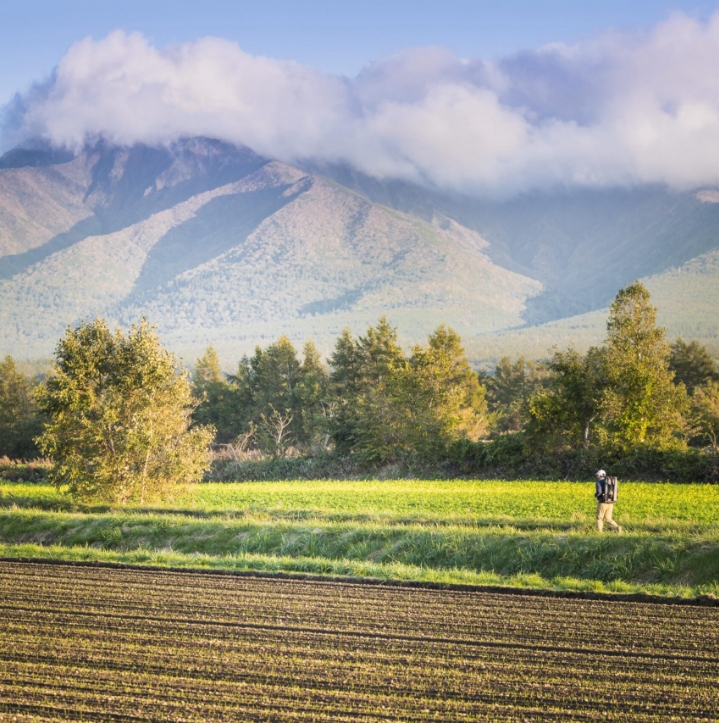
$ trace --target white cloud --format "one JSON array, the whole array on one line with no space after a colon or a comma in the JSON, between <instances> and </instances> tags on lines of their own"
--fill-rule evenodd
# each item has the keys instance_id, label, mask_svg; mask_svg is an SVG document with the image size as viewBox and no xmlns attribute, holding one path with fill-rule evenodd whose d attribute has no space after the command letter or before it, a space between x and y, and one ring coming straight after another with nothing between
<instances>
[{"instance_id":1,"label":"white cloud","mask_svg":"<svg viewBox=\"0 0 719 723\"><path fill-rule=\"evenodd\" d=\"M101 136L116 144L164 144L183 136L203 135L249 146L259 153L291 162L305 160L348 163L377 177L397 177L470 193L506 193L541 188L661 183L680 189L719 184L719 12L704 24L678 13L648 33L632 35L611 34L571 47L557 44L490 63L479 60L461 60L438 48L416 49L370 64L354 79L333 76L290 62L251 56L229 41L211 37L166 50L155 49L143 35L115 32L98 42L88 38L74 45L62 59L49 83L15 102L14 138L41 136L55 144L76 147Z\"/></svg>"}]
</instances>

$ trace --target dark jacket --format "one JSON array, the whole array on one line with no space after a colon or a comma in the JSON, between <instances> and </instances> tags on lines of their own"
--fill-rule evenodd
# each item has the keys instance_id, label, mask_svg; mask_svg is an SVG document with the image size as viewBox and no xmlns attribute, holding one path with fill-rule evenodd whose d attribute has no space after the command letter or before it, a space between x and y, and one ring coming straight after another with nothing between
<instances>
[{"instance_id":1,"label":"dark jacket","mask_svg":"<svg viewBox=\"0 0 719 723\"><path fill-rule=\"evenodd\" d=\"M597 479L596 484L595 497L600 501L604 500L606 493L606 477Z\"/></svg>"}]
</instances>

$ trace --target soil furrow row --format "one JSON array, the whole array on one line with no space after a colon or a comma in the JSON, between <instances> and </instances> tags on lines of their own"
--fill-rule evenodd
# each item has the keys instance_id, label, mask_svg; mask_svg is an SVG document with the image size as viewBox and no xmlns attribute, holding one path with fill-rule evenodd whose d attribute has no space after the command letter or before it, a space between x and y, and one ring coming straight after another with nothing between
<instances>
[{"instance_id":1,"label":"soil furrow row","mask_svg":"<svg viewBox=\"0 0 719 723\"><path fill-rule=\"evenodd\" d=\"M706 608L430 590L372 587L351 584L113 569L0 563L0 721L175 721L377 720L464 720L625 721L717 720L719 705L719 610Z\"/></svg>"}]
</instances>

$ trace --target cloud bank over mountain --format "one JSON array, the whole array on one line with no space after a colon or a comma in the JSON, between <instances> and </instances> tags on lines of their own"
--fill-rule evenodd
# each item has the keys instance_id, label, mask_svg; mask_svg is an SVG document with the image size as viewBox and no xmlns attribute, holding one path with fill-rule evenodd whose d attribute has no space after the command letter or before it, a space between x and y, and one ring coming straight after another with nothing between
<instances>
[{"instance_id":1,"label":"cloud bank over mountain","mask_svg":"<svg viewBox=\"0 0 719 723\"><path fill-rule=\"evenodd\" d=\"M248 146L260 154L292 163L304 161L347 163L375 177L401 179L477 195L511 194L534 189L627 186L656 183L683 190L719 184L719 11L705 23L678 13L644 34L607 34L574 46L555 44L494 61L458 58L439 48L414 49L368 64L356 78L338 77L290 62L249 55L235 44L217 37L159 50L143 35L116 31L100 41L88 38L73 45L60 62L49 81L16 98L7 110L2 142L5 148L29 138L43 138L56 145L78 148L101 137L114 144L166 144L185 136L206 136Z\"/></svg>"}]
</instances>

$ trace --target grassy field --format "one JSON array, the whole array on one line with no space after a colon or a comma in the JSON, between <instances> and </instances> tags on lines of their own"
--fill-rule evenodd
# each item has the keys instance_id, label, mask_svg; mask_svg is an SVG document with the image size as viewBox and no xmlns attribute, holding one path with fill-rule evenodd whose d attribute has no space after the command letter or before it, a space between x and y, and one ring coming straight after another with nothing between
<instances>
[{"instance_id":1,"label":"grassy field","mask_svg":"<svg viewBox=\"0 0 719 723\"><path fill-rule=\"evenodd\" d=\"M593 483L560 481L446 480L404 480L334 481L311 481L249 482L240 484L212 483L197 485L189 496L175 501L169 509L180 513L266 515L272 518L383 521L401 523L454 524L509 524L520 527L582 528L593 525L595 506ZM719 524L719 485L686 485L666 483L625 482L621 484L621 498L614 515L634 529L657 529L713 526ZM60 511L79 509L68 496L45 484L8 483L0 481L0 505L37 508ZM168 507L153 507L146 510L167 511ZM105 511L102 507L84 507L83 509Z\"/></svg>"},{"instance_id":2,"label":"grassy field","mask_svg":"<svg viewBox=\"0 0 719 723\"><path fill-rule=\"evenodd\" d=\"M715 721L719 703L719 610L683 605L653 605L472 592L390 588L377 586L195 574L0 562L0 596L3 618L0 633L0 721L139 720L221 721L344 720L589 721Z\"/></svg>"},{"instance_id":3,"label":"grassy field","mask_svg":"<svg viewBox=\"0 0 719 723\"><path fill-rule=\"evenodd\" d=\"M719 595L719 486L624 483L614 517L625 527L622 535L595 532L593 484L569 482L439 481L313 481L199 485L188 498L176 501L171 508L132 508L82 507L47 484L0 483L0 556L139 563L164 566L316 574L481 585L500 585L678 596Z\"/></svg>"}]
</instances>

